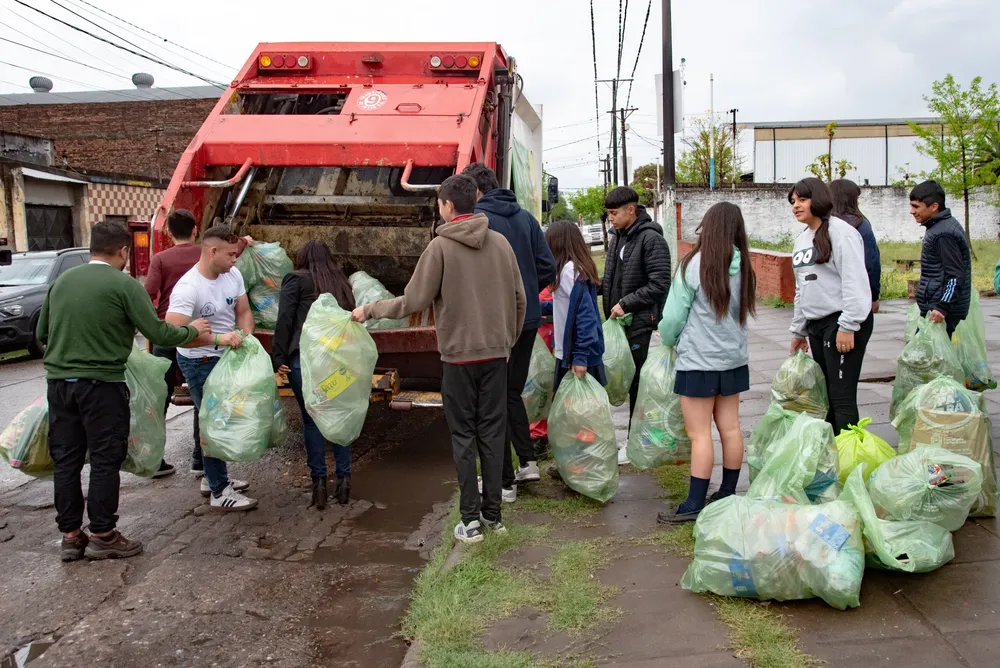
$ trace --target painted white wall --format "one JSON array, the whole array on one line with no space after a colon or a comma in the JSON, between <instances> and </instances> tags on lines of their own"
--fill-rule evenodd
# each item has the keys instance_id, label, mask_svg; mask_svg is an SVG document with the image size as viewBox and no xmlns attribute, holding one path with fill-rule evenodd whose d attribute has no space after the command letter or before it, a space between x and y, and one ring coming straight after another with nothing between
<instances>
[{"instance_id":1,"label":"painted white wall","mask_svg":"<svg viewBox=\"0 0 1000 668\"><path fill-rule=\"evenodd\" d=\"M936 167L935 161L921 154L916 148L920 141L917 137L889 137L888 141L880 137L864 138L835 138L833 142L834 161L847 160L856 167L845 176L861 185L867 179L870 186L883 186L902 179L903 173L916 174L933 171ZM808 169L818 156L826 153L828 147L826 139L804 139L800 140L756 140L754 147L754 183L765 184L776 182L791 184L807 176L812 176ZM888 183L885 177L888 165ZM778 162L775 171L775 157Z\"/></svg>"}]
</instances>

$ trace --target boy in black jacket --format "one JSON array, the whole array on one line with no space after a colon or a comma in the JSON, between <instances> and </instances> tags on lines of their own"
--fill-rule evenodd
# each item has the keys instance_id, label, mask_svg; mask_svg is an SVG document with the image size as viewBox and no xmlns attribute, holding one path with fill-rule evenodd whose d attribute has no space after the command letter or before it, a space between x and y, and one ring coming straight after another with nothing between
<instances>
[{"instance_id":1,"label":"boy in black jacket","mask_svg":"<svg viewBox=\"0 0 1000 668\"><path fill-rule=\"evenodd\" d=\"M511 353L507 369L508 382L507 403L508 422L507 437L508 446L504 449L503 500L511 503L516 500L516 484L537 481L540 477L534 445L531 439L527 414L521 396L528 374L531 354L537 332L541 323L541 314L538 296L543 289L554 282L556 274L555 262L538 221L518 204L513 190L501 189L494 171L480 163L472 163L462 173L476 181L479 196L475 211L487 215L490 229L499 233L507 239L516 256L527 300L525 319L522 332ZM519 459L519 469L514 470L510 448L512 442Z\"/></svg>"}]
</instances>

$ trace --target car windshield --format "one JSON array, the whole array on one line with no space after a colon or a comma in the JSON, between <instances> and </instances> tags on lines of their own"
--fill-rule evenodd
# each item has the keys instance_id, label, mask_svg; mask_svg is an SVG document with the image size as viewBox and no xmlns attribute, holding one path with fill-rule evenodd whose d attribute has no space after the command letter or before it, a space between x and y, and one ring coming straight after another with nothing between
<instances>
[{"instance_id":1,"label":"car windshield","mask_svg":"<svg viewBox=\"0 0 1000 668\"><path fill-rule=\"evenodd\" d=\"M0 286L42 285L47 282L56 258L40 258L28 256L14 256L10 266L0 266Z\"/></svg>"}]
</instances>

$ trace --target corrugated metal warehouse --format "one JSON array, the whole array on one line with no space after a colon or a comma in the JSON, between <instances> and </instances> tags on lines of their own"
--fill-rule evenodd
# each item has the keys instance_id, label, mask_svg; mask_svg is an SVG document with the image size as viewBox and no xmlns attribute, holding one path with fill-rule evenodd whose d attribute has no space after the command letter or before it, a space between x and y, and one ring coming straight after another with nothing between
<instances>
[{"instance_id":1,"label":"corrugated metal warehouse","mask_svg":"<svg viewBox=\"0 0 1000 668\"><path fill-rule=\"evenodd\" d=\"M832 147L833 161L846 160L856 167L845 175L860 185L883 186L903 181L908 174L912 182L922 171L932 172L936 167L936 162L920 153L917 148L920 140L909 126L908 121L940 131L941 127L933 117L907 119L838 120ZM792 183L811 174L807 167L828 151L827 125L832 121L809 121L781 123L753 123L754 141L754 183Z\"/></svg>"}]
</instances>

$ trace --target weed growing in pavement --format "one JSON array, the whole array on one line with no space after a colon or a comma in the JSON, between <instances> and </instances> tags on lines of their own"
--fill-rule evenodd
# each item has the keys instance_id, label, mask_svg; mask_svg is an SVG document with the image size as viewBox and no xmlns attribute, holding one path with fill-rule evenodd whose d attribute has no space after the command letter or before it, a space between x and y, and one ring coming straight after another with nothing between
<instances>
[{"instance_id":1,"label":"weed growing in pavement","mask_svg":"<svg viewBox=\"0 0 1000 668\"><path fill-rule=\"evenodd\" d=\"M547 562L551 571L549 599L543 607L549 611L549 625L559 630L581 630L615 615L617 611L609 609L604 604L615 595L615 588L603 586L593 575L593 571L608 561L606 542L597 541L567 543L559 547Z\"/></svg>"},{"instance_id":2,"label":"weed growing in pavement","mask_svg":"<svg viewBox=\"0 0 1000 668\"><path fill-rule=\"evenodd\" d=\"M633 539L633 543L639 545L655 545L665 547L667 551L680 557L693 558L695 542L693 532L693 525L688 524L660 529L642 538Z\"/></svg>"},{"instance_id":3,"label":"weed growing in pavement","mask_svg":"<svg viewBox=\"0 0 1000 668\"><path fill-rule=\"evenodd\" d=\"M761 304L770 308L775 308L779 309L790 308L794 306L794 302L787 302L778 297L770 296L757 299Z\"/></svg>"},{"instance_id":4,"label":"weed growing in pavement","mask_svg":"<svg viewBox=\"0 0 1000 668\"><path fill-rule=\"evenodd\" d=\"M753 668L809 668L818 662L797 647L797 634L785 624L782 616L762 604L744 599L707 596L717 609L720 620L729 630L730 640L737 656L748 661Z\"/></svg>"},{"instance_id":5,"label":"weed growing in pavement","mask_svg":"<svg viewBox=\"0 0 1000 668\"><path fill-rule=\"evenodd\" d=\"M690 466L686 464L666 464L653 469L651 472L657 482L666 491L662 497L675 502L681 501L687 497L690 480Z\"/></svg>"},{"instance_id":6,"label":"weed growing in pavement","mask_svg":"<svg viewBox=\"0 0 1000 668\"><path fill-rule=\"evenodd\" d=\"M596 514L605 506L601 503L568 490L561 482L543 475L542 480L526 485L519 486L518 499L513 508L504 512L547 514L562 520L575 520Z\"/></svg>"}]
</instances>

